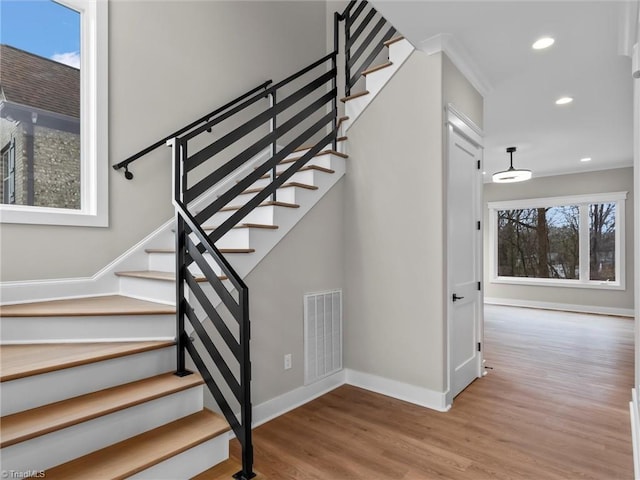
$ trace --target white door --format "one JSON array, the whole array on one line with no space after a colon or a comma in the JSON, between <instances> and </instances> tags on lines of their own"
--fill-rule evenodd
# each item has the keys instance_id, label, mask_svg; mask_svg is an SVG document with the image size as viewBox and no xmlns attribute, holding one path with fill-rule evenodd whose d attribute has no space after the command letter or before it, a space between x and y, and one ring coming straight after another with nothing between
<instances>
[{"instance_id":1,"label":"white door","mask_svg":"<svg viewBox=\"0 0 640 480\"><path fill-rule=\"evenodd\" d=\"M448 130L449 136L448 142L447 223L448 296L449 368L449 394L451 399L457 395L482 373L481 339L482 319L482 307L481 282L482 272L481 201L482 176L480 171L482 150L479 144L464 136L450 122Z\"/></svg>"}]
</instances>

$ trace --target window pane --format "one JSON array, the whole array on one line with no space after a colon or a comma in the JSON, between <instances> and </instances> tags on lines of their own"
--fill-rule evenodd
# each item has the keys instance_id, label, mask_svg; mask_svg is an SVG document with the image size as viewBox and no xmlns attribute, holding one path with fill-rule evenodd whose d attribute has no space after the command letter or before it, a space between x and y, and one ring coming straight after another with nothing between
<instances>
[{"instance_id":1,"label":"window pane","mask_svg":"<svg viewBox=\"0 0 640 480\"><path fill-rule=\"evenodd\" d=\"M590 254L589 261L590 280L609 281L616 281L615 256L615 215L616 203L589 204L589 229L590 237L589 250Z\"/></svg>"},{"instance_id":2,"label":"window pane","mask_svg":"<svg viewBox=\"0 0 640 480\"><path fill-rule=\"evenodd\" d=\"M2 179L14 187L13 204L74 209L80 209L80 37L80 13L52 1L21 1L17 2L2 2L1 11L2 24L0 81L4 95L0 104L0 148L4 149L13 142L15 146L13 172ZM10 200L3 192L3 204Z\"/></svg>"},{"instance_id":3,"label":"window pane","mask_svg":"<svg viewBox=\"0 0 640 480\"><path fill-rule=\"evenodd\" d=\"M498 211L498 276L545 278L579 279L579 206L561 206L557 207Z\"/></svg>"}]
</instances>

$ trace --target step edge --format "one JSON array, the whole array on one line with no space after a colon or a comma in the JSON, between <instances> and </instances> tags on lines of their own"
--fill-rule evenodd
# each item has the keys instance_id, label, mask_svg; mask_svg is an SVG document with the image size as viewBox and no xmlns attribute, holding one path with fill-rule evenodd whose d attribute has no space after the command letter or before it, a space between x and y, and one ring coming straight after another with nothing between
<instances>
[{"instance_id":1,"label":"step edge","mask_svg":"<svg viewBox=\"0 0 640 480\"><path fill-rule=\"evenodd\" d=\"M14 445L85 422L155 400L160 398L165 397L200 386L204 385L204 381L198 373L196 376L191 381L167 387L160 391L116 404L112 404L107 408L75 417L39 430L35 430L30 432L15 436L7 440L0 436L0 449ZM161 377L166 378L170 374L163 374L116 386L45 405L6 416L1 419L4 424L11 416L32 414L34 410L41 410L66 403L70 404L84 400L95 398L108 392L112 394L128 386L148 380L155 380L160 381Z\"/></svg>"}]
</instances>

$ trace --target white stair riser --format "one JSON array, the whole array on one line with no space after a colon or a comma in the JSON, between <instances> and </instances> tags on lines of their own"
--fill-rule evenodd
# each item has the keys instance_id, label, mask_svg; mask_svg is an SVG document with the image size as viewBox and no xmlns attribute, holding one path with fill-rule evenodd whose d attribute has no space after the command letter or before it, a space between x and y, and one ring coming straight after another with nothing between
<instances>
[{"instance_id":1,"label":"white stair riser","mask_svg":"<svg viewBox=\"0 0 640 480\"><path fill-rule=\"evenodd\" d=\"M292 182L296 182L305 184L310 185L315 185L314 180L316 178L313 176L319 172L311 170L305 170L307 171L297 172L289 179L284 183ZM271 183L271 179L261 179L252 184L251 188L263 188Z\"/></svg>"},{"instance_id":2,"label":"white stair riser","mask_svg":"<svg viewBox=\"0 0 640 480\"><path fill-rule=\"evenodd\" d=\"M285 188L277 189L276 196L278 201L290 203L295 203L295 188L289 187ZM245 204L254 197L257 193L253 193L247 194L240 195L231 201L233 202L229 203L236 206ZM271 195L262 201L269 201L273 200Z\"/></svg>"},{"instance_id":3,"label":"white stair riser","mask_svg":"<svg viewBox=\"0 0 640 480\"><path fill-rule=\"evenodd\" d=\"M402 64L409 56L413 52L414 48L408 40L404 39L397 42L392 43L388 48L389 54L389 59L394 65L398 64Z\"/></svg>"},{"instance_id":4,"label":"white stair riser","mask_svg":"<svg viewBox=\"0 0 640 480\"><path fill-rule=\"evenodd\" d=\"M120 276L120 295L130 296L151 301L157 301L163 303L175 303L176 289L174 281Z\"/></svg>"},{"instance_id":5,"label":"white stair riser","mask_svg":"<svg viewBox=\"0 0 640 480\"><path fill-rule=\"evenodd\" d=\"M164 271L168 271L172 272L175 271L175 253L171 252L167 253L149 253L149 270ZM221 268L214 262L211 259L209 254L204 254L205 259L208 259L208 262L212 267L216 275L221 275ZM201 274L201 269L196 266L191 271L198 274Z\"/></svg>"},{"instance_id":6,"label":"white stair riser","mask_svg":"<svg viewBox=\"0 0 640 480\"><path fill-rule=\"evenodd\" d=\"M0 390L1 400L1 412L3 416L118 385L169 372L175 369L176 361L175 346L134 354L103 361L9 381L3 382Z\"/></svg>"},{"instance_id":7,"label":"white stair riser","mask_svg":"<svg viewBox=\"0 0 640 480\"><path fill-rule=\"evenodd\" d=\"M128 315L94 316L48 317L6 317L2 319L2 344L37 343L60 343L79 342L165 340L175 339L175 314L166 315Z\"/></svg>"},{"instance_id":8,"label":"white stair riser","mask_svg":"<svg viewBox=\"0 0 640 480\"><path fill-rule=\"evenodd\" d=\"M276 213L273 206L264 206L256 208L247 214L244 218L240 219L238 223L254 223L270 225L276 225L275 218ZM216 213L212 218L212 222L219 225L237 212L237 210L230 211L224 211Z\"/></svg>"},{"instance_id":9,"label":"white stair riser","mask_svg":"<svg viewBox=\"0 0 640 480\"><path fill-rule=\"evenodd\" d=\"M350 127L380 91L393 75L402 65L414 50L414 47L405 39L403 39L388 46L389 54L389 60L393 65L373 73L366 76L366 89L369 94L347 101L345 105L345 114L350 118L343 123L343 132L347 132Z\"/></svg>"},{"instance_id":10,"label":"white stair riser","mask_svg":"<svg viewBox=\"0 0 640 480\"><path fill-rule=\"evenodd\" d=\"M395 64L390 66L366 75L366 90L370 92L370 95L375 96L389 80L397 70Z\"/></svg>"},{"instance_id":11,"label":"white stair riser","mask_svg":"<svg viewBox=\"0 0 640 480\"><path fill-rule=\"evenodd\" d=\"M147 268L152 271L175 272L176 265L175 262L175 253L171 252L153 252L148 254L148 263Z\"/></svg>"},{"instance_id":12,"label":"white stair riser","mask_svg":"<svg viewBox=\"0 0 640 480\"><path fill-rule=\"evenodd\" d=\"M170 458L158 464L128 478L139 480L174 480L180 478L191 478L204 471L228 459L229 455L229 438L227 432L221 435Z\"/></svg>"},{"instance_id":13,"label":"white stair riser","mask_svg":"<svg viewBox=\"0 0 640 480\"><path fill-rule=\"evenodd\" d=\"M19 471L47 469L139 434L203 409L203 387L199 386L160 398L75 425L4 448L0 452L2 469Z\"/></svg>"},{"instance_id":14,"label":"white stair riser","mask_svg":"<svg viewBox=\"0 0 640 480\"><path fill-rule=\"evenodd\" d=\"M307 163L306 166L313 165L326 168L331 168L331 162L332 158L336 158L331 155L322 155L320 156L311 158ZM279 174L283 172L289 168L294 164L290 163L285 163L287 164L282 164L277 167L277 173Z\"/></svg>"},{"instance_id":15,"label":"white stair riser","mask_svg":"<svg viewBox=\"0 0 640 480\"><path fill-rule=\"evenodd\" d=\"M351 125L359 116L365 108L369 103L372 96L371 94L367 94L353 99L346 102L345 107L345 113L349 118L349 125Z\"/></svg>"}]
</instances>

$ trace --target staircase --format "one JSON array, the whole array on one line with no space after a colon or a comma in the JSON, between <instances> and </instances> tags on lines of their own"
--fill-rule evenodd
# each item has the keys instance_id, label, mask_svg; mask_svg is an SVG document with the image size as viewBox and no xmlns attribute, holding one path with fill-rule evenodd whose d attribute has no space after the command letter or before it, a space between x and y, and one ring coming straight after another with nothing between
<instances>
[{"instance_id":1,"label":"staircase","mask_svg":"<svg viewBox=\"0 0 640 480\"><path fill-rule=\"evenodd\" d=\"M169 221L137 246L138 251L122 260L109 274L118 278L118 291L98 296L0 306L2 337L0 374L2 422L0 460L4 471L20 472L23 477L100 479L104 478L197 479L228 478L233 468L240 469L237 478L252 478L250 378L247 289L242 280L346 172L346 132L414 49L403 37L391 38L392 28L375 48L388 48L390 58L380 65L355 67L365 79L365 90L344 98L346 116L337 118L335 52L275 86L268 82L157 143L156 147L170 140L173 145L177 220ZM193 154L187 154L187 142L204 135L244 103L262 100L267 95L271 104L256 124L270 118L270 135L219 168L192 182L188 176L191 166L217 154L237 136L234 130ZM307 82L315 89L333 81L332 90L283 123L277 114L291 98L277 99L278 87L330 62L333 70ZM242 466L227 463L229 434L234 433L243 447ZM315 123L292 141L285 135L301 120L311 118ZM352 3L336 22L362 14L365 2ZM205 384L219 405L219 412L203 408ZM221 337L220 344L211 340L201 323L211 321ZM186 351L192 356L195 374L186 369ZM139 155L119 164L132 179L128 167ZM332 104L331 113L318 120L328 101ZM214 362L216 369L212 372L204 365Z\"/></svg>"}]
</instances>

